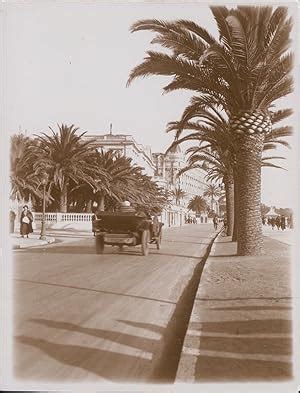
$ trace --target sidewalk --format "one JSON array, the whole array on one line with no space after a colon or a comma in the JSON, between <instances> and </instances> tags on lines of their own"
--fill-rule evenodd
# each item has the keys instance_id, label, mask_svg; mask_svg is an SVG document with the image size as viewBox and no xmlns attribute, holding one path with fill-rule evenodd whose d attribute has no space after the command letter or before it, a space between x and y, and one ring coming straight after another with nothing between
<instances>
[{"instance_id":1,"label":"sidewalk","mask_svg":"<svg viewBox=\"0 0 300 393\"><path fill-rule=\"evenodd\" d=\"M177 373L176 382L210 382L275 381L280 381L292 378L292 305L290 275L291 264L290 257L290 246L269 237L264 237L264 255L257 257L236 257L236 243L230 242L230 238L219 236L212 249L211 255L207 260L203 271L186 335Z\"/></svg>"},{"instance_id":2,"label":"sidewalk","mask_svg":"<svg viewBox=\"0 0 300 393\"><path fill-rule=\"evenodd\" d=\"M52 236L46 236L46 240L41 240L39 239L40 235L36 234L31 234L30 233L29 238L23 238L18 234L15 233L10 235L11 243L11 245L13 249L28 248L45 245L55 242L55 238Z\"/></svg>"},{"instance_id":3,"label":"sidewalk","mask_svg":"<svg viewBox=\"0 0 300 393\"><path fill-rule=\"evenodd\" d=\"M263 234L266 236L270 237L275 240L291 245L295 245L295 240L294 235L295 237L295 232L293 229L287 228L284 231L280 229L278 230L276 226L273 230L270 226L263 226Z\"/></svg>"}]
</instances>

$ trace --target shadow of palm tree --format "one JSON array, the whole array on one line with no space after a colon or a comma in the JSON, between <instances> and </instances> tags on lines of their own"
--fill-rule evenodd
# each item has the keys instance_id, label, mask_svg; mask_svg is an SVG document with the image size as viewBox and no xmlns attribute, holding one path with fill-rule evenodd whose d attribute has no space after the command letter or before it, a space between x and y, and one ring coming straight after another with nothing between
<instances>
[{"instance_id":1,"label":"shadow of palm tree","mask_svg":"<svg viewBox=\"0 0 300 393\"><path fill-rule=\"evenodd\" d=\"M153 324L138 322L135 321L121 320L118 319L117 321L133 327L135 327L152 331L159 334L163 334L164 330L165 330L163 327Z\"/></svg>"},{"instance_id":2,"label":"shadow of palm tree","mask_svg":"<svg viewBox=\"0 0 300 393\"><path fill-rule=\"evenodd\" d=\"M114 331L106 330L95 328L90 328L84 327L67 322L63 322L55 321L44 319L35 318L28 321L35 323L51 328L60 329L66 330L72 332L77 332L111 341L122 344L132 347L137 348L141 350L151 352L149 351L153 350L159 341L153 339L126 334ZM144 324L146 330L148 324Z\"/></svg>"},{"instance_id":3,"label":"shadow of palm tree","mask_svg":"<svg viewBox=\"0 0 300 393\"><path fill-rule=\"evenodd\" d=\"M48 356L62 364L80 368L108 380L121 382L126 381L134 381L145 382L143 377L139 370L150 366L151 360L145 359L131 355L118 353L105 350L77 345L58 344L47 340L34 338L26 336L16 336L17 343L33 347L38 349ZM22 377L26 371L26 367L16 371L16 376ZM48 371L46 366L44 369L45 376L41 379L48 379Z\"/></svg>"},{"instance_id":4,"label":"shadow of palm tree","mask_svg":"<svg viewBox=\"0 0 300 393\"><path fill-rule=\"evenodd\" d=\"M264 310L291 310L292 308L293 307L285 306L238 306L234 307L211 307L205 310L210 311L220 310L226 311L245 310L249 311Z\"/></svg>"},{"instance_id":5,"label":"shadow of palm tree","mask_svg":"<svg viewBox=\"0 0 300 393\"><path fill-rule=\"evenodd\" d=\"M195 323L191 323L191 329L201 331L200 350L197 360L195 373L196 377L196 381L229 381L280 380L288 379L292 377L292 365L291 361L292 347L292 325L291 320L285 319L254 319L252 320L242 320Z\"/></svg>"}]
</instances>

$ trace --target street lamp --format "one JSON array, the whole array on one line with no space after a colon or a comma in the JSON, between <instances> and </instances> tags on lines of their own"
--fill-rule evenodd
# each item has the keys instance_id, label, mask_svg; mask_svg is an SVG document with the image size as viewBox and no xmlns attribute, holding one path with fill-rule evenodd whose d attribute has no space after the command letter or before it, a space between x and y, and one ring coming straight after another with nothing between
<instances>
[{"instance_id":1,"label":"street lamp","mask_svg":"<svg viewBox=\"0 0 300 393\"><path fill-rule=\"evenodd\" d=\"M45 228L45 217L46 199L46 185L48 181L48 176L45 172L41 180L41 184L43 185L43 200L42 211L42 215L41 230L39 239L44 240L46 239Z\"/></svg>"}]
</instances>

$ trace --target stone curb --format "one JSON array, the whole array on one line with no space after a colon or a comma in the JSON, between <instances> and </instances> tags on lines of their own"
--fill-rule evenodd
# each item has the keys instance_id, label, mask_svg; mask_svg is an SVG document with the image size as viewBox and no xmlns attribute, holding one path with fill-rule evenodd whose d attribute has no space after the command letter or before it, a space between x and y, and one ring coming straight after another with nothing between
<instances>
[{"instance_id":1,"label":"stone curb","mask_svg":"<svg viewBox=\"0 0 300 393\"><path fill-rule=\"evenodd\" d=\"M188 340L188 334L190 322L194 313L195 306L195 302L194 302L189 322L183 344L183 346L176 374L175 381L176 384L180 384L190 382L193 380L194 376L192 371L190 370L191 356L197 357L197 354L187 354L183 352L185 345L186 340ZM207 248L205 255L204 253L205 262L203 268L202 274L204 273L205 265L209 257L212 256L215 251L215 244L219 239L222 235L222 228L217 235L210 238L210 244ZM201 278L199 284L199 286L201 282Z\"/></svg>"},{"instance_id":2,"label":"stone curb","mask_svg":"<svg viewBox=\"0 0 300 393\"><path fill-rule=\"evenodd\" d=\"M30 244L12 244L12 248L13 250L18 249L24 249L29 248L46 245L53 243L54 243L56 239L53 237L49 237L45 240L41 240L37 239L33 241L30 242Z\"/></svg>"}]
</instances>

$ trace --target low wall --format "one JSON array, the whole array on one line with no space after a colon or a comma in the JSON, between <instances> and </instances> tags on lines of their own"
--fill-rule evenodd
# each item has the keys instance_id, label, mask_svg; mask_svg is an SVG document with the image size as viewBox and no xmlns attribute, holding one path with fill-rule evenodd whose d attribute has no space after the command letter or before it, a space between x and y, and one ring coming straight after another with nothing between
<instances>
[{"instance_id":1,"label":"low wall","mask_svg":"<svg viewBox=\"0 0 300 393\"><path fill-rule=\"evenodd\" d=\"M91 213L45 213L45 221L50 223L63 222L91 222L93 214ZM38 212L33 212L34 217L34 221L41 221L42 219L42 213Z\"/></svg>"},{"instance_id":2,"label":"low wall","mask_svg":"<svg viewBox=\"0 0 300 393\"><path fill-rule=\"evenodd\" d=\"M54 213L50 212L45 214L45 219L47 228L56 229L72 229L70 228L85 230L90 230L92 223L92 213ZM158 219L167 227L181 226L185 224L185 217L186 213L184 211L164 210ZM38 212L33 212L34 220L36 228L40 228L40 224L42 220L42 213ZM200 221L198 218L198 224Z\"/></svg>"},{"instance_id":3,"label":"low wall","mask_svg":"<svg viewBox=\"0 0 300 393\"><path fill-rule=\"evenodd\" d=\"M90 231L92 226L92 219L93 213L66 213L46 212L45 215L46 228L49 229L63 230L64 229L83 231ZM165 227L176 227L180 226L185 225L185 218L187 213L185 211L178 208L178 210L164 210L160 216L159 215L159 220L164 223ZM42 214L41 212L33 212L34 220L34 229L38 231L41 228ZM197 224L206 223L210 223L212 220L205 217L197 217ZM15 231L18 232L20 227L19 220L15 220Z\"/></svg>"},{"instance_id":4,"label":"low wall","mask_svg":"<svg viewBox=\"0 0 300 393\"><path fill-rule=\"evenodd\" d=\"M66 229L87 230L91 231L92 223L92 219L93 213L50 213L45 213L45 217L46 227L49 229ZM42 213L38 212L33 213L35 224L37 229L40 228L40 224L42 220Z\"/></svg>"}]
</instances>

